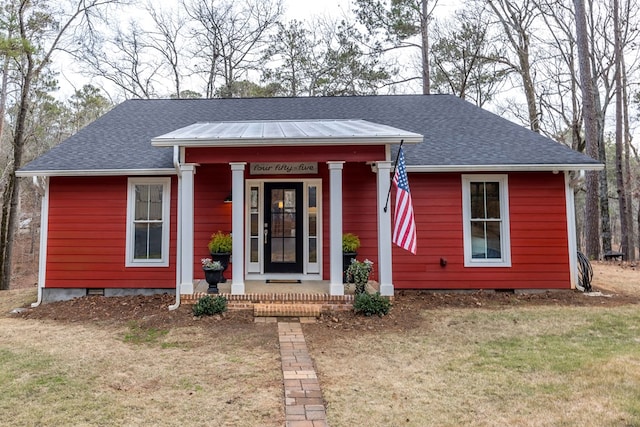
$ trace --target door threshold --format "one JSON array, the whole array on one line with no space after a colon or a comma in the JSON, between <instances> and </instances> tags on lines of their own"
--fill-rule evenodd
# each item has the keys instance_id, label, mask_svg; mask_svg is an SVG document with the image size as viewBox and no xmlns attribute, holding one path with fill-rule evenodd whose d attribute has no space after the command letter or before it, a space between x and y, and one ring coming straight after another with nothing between
<instances>
[{"instance_id":1,"label":"door threshold","mask_svg":"<svg viewBox=\"0 0 640 427\"><path fill-rule=\"evenodd\" d=\"M300 284L302 280L296 279L267 279L266 282L268 284Z\"/></svg>"}]
</instances>

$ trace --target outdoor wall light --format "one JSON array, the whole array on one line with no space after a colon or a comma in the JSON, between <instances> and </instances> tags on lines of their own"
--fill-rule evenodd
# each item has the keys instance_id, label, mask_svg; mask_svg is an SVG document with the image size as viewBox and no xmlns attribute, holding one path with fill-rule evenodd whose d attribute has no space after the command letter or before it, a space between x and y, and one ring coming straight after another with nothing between
<instances>
[{"instance_id":1,"label":"outdoor wall light","mask_svg":"<svg viewBox=\"0 0 640 427\"><path fill-rule=\"evenodd\" d=\"M232 203L232 192L230 192L228 196L224 199L224 203Z\"/></svg>"}]
</instances>

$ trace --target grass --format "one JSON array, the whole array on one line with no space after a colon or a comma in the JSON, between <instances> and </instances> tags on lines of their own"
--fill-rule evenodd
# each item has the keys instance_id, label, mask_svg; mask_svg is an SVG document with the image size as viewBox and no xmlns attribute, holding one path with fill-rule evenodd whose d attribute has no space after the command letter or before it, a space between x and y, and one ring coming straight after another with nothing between
<instances>
[{"instance_id":1,"label":"grass","mask_svg":"<svg viewBox=\"0 0 640 427\"><path fill-rule=\"evenodd\" d=\"M168 330L162 330L155 328L144 328L135 322L130 322L128 331L124 334L124 342L135 344L156 344L160 342L160 345L164 348L172 347L178 345L175 343L165 342L164 339L170 331Z\"/></svg>"},{"instance_id":2,"label":"grass","mask_svg":"<svg viewBox=\"0 0 640 427\"><path fill-rule=\"evenodd\" d=\"M409 426L510 425L528 426L571 425L595 426L640 425L640 313L636 307L600 308L539 307L502 310L438 310L425 313L421 327L408 332L378 335L362 334L339 337L327 348L312 349L319 372L325 398L329 402L328 421L330 425ZM306 337L313 348L313 332Z\"/></svg>"},{"instance_id":3,"label":"grass","mask_svg":"<svg viewBox=\"0 0 640 427\"><path fill-rule=\"evenodd\" d=\"M503 309L443 309L423 311L418 326L410 330L378 333L363 330L339 333L321 341L313 333L320 325L305 326L305 335L321 381L330 426L503 426L640 426L640 311L636 305L616 307L514 307ZM66 324L0 317L0 411L6 423L15 426L49 425L118 426L158 425L281 426L284 422L282 382L276 329L272 324L250 324L231 330L204 327L148 329L135 322L119 327L93 323ZM640 292L640 274L613 266L595 265L596 281L606 279L611 291ZM1 313L35 299L34 289L0 292Z\"/></svg>"},{"instance_id":4,"label":"grass","mask_svg":"<svg viewBox=\"0 0 640 427\"><path fill-rule=\"evenodd\" d=\"M284 424L284 409L282 403L281 372L276 332L272 325L248 325L241 333L209 328L172 328L168 330L145 329L134 323L118 328L95 324L64 324L0 317L0 410L5 424L15 426L54 425L108 426L170 426L177 425L262 426L280 426ZM2 307L15 306L5 298Z\"/></svg>"}]
</instances>

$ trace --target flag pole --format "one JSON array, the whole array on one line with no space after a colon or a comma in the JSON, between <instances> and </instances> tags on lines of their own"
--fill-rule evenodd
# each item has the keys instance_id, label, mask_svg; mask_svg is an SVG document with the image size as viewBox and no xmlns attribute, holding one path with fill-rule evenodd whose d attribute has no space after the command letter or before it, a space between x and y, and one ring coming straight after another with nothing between
<instances>
[{"instance_id":1,"label":"flag pole","mask_svg":"<svg viewBox=\"0 0 640 427\"><path fill-rule=\"evenodd\" d=\"M394 177L396 172L398 160L402 147L404 141L403 138L400 142L400 146L397 154L392 175L393 178ZM388 207L390 196L391 190L393 183L393 179L392 177L392 182L390 184L384 208L384 212L386 213L388 209Z\"/></svg>"}]
</instances>

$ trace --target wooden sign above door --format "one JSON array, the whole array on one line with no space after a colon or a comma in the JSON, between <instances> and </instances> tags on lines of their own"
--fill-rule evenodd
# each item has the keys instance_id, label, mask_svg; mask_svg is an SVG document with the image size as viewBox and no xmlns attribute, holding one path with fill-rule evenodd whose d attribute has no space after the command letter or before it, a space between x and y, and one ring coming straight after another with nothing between
<instances>
[{"instance_id":1,"label":"wooden sign above door","mask_svg":"<svg viewBox=\"0 0 640 427\"><path fill-rule=\"evenodd\" d=\"M250 175L276 175L309 174L318 174L318 162L267 162L265 163L250 163Z\"/></svg>"}]
</instances>

